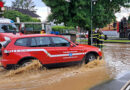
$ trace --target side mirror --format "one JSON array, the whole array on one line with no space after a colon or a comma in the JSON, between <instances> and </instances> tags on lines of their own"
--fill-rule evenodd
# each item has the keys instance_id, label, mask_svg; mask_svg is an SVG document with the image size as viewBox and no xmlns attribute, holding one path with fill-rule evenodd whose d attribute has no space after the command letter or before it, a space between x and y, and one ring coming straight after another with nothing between
<instances>
[{"instance_id":1,"label":"side mirror","mask_svg":"<svg viewBox=\"0 0 130 90\"><path fill-rule=\"evenodd\" d=\"M79 43L77 42L74 43L77 45L79 45Z\"/></svg>"},{"instance_id":2,"label":"side mirror","mask_svg":"<svg viewBox=\"0 0 130 90\"><path fill-rule=\"evenodd\" d=\"M71 43L70 46L71 47L75 47L75 45Z\"/></svg>"}]
</instances>

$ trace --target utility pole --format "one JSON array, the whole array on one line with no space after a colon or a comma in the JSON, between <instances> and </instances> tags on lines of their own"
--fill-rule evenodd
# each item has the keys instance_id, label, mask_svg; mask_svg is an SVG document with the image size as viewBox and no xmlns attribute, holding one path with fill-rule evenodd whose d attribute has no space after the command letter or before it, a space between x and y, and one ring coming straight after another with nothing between
<instances>
[{"instance_id":1,"label":"utility pole","mask_svg":"<svg viewBox=\"0 0 130 90\"><path fill-rule=\"evenodd\" d=\"M94 1L94 5L97 0L91 0L91 30L89 32L89 36L88 45L92 45L93 43L93 39L92 36L93 38L92 32L93 34L93 3Z\"/></svg>"},{"instance_id":2,"label":"utility pole","mask_svg":"<svg viewBox=\"0 0 130 90\"><path fill-rule=\"evenodd\" d=\"M91 34L90 32L91 36L91 46L93 43L93 39L92 36L93 38L92 32L93 34L92 30L93 32L92 28L93 30L93 19L92 21L93 17L93 11L92 13L93 5L93 0L91 0Z\"/></svg>"}]
</instances>

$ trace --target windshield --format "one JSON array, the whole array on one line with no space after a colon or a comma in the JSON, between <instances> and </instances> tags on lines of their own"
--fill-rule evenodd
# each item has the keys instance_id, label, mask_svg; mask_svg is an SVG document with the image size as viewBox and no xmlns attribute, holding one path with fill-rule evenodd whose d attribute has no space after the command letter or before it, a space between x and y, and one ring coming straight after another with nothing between
<instances>
[{"instance_id":1,"label":"windshield","mask_svg":"<svg viewBox=\"0 0 130 90\"><path fill-rule=\"evenodd\" d=\"M12 33L16 31L17 33L18 31L18 30L16 26L14 25L16 24L0 24L0 33Z\"/></svg>"}]
</instances>

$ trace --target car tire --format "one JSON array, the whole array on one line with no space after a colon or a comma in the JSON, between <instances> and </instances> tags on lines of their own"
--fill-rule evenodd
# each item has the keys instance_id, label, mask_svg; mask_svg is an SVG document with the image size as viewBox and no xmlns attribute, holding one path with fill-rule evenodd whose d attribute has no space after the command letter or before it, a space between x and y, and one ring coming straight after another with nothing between
<instances>
[{"instance_id":1,"label":"car tire","mask_svg":"<svg viewBox=\"0 0 130 90\"><path fill-rule=\"evenodd\" d=\"M96 55L95 55L91 53L86 55L85 63L87 64L87 63L97 59Z\"/></svg>"},{"instance_id":2,"label":"car tire","mask_svg":"<svg viewBox=\"0 0 130 90\"><path fill-rule=\"evenodd\" d=\"M7 70L15 70L21 67L24 67L32 63L32 60L25 60L23 61L19 64L14 65L10 65L5 68Z\"/></svg>"},{"instance_id":3,"label":"car tire","mask_svg":"<svg viewBox=\"0 0 130 90\"><path fill-rule=\"evenodd\" d=\"M77 65L80 67L85 65L85 60L86 56L84 56L80 63Z\"/></svg>"},{"instance_id":4,"label":"car tire","mask_svg":"<svg viewBox=\"0 0 130 90\"><path fill-rule=\"evenodd\" d=\"M31 60L26 60L21 63L20 66L21 67L25 67L33 63L34 60L37 61L39 61L41 63L40 61L36 59L29 59ZM42 69L41 70L45 67L42 66L38 69ZM41 65L42 65L43 64L41 64Z\"/></svg>"},{"instance_id":5,"label":"car tire","mask_svg":"<svg viewBox=\"0 0 130 90\"><path fill-rule=\"evenodd\" d=\"M24 60L20 65L20 67L24 67L30 64L31 64L34 59L30 59L32 60Z\"/></svg>"},{"instance_id":6,"label":"car tire","mask_svg":"<svg viewBox=\"0 0 130 90\"><path fill-rule=\"evenodd\" d=\"M25 62L20 66L23 67L27 66L32 63L32 61L27 61L29 62Z\"/></svg>"}]
</instances>

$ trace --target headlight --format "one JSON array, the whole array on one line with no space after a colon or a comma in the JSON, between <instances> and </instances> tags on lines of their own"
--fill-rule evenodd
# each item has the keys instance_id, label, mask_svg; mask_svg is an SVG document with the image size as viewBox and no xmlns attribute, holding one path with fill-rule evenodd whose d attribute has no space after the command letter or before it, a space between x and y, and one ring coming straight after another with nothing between
<instances>
[{"instance_id":1,"label":"headlight","mask_svg":"<svg viewBox=\"0 0 130 90\"><path fill-rule=\"evenodd\" d=\"M8 37L4 37L5 41L7 41L11 39Z\"/></svg>"}]
</instances>

